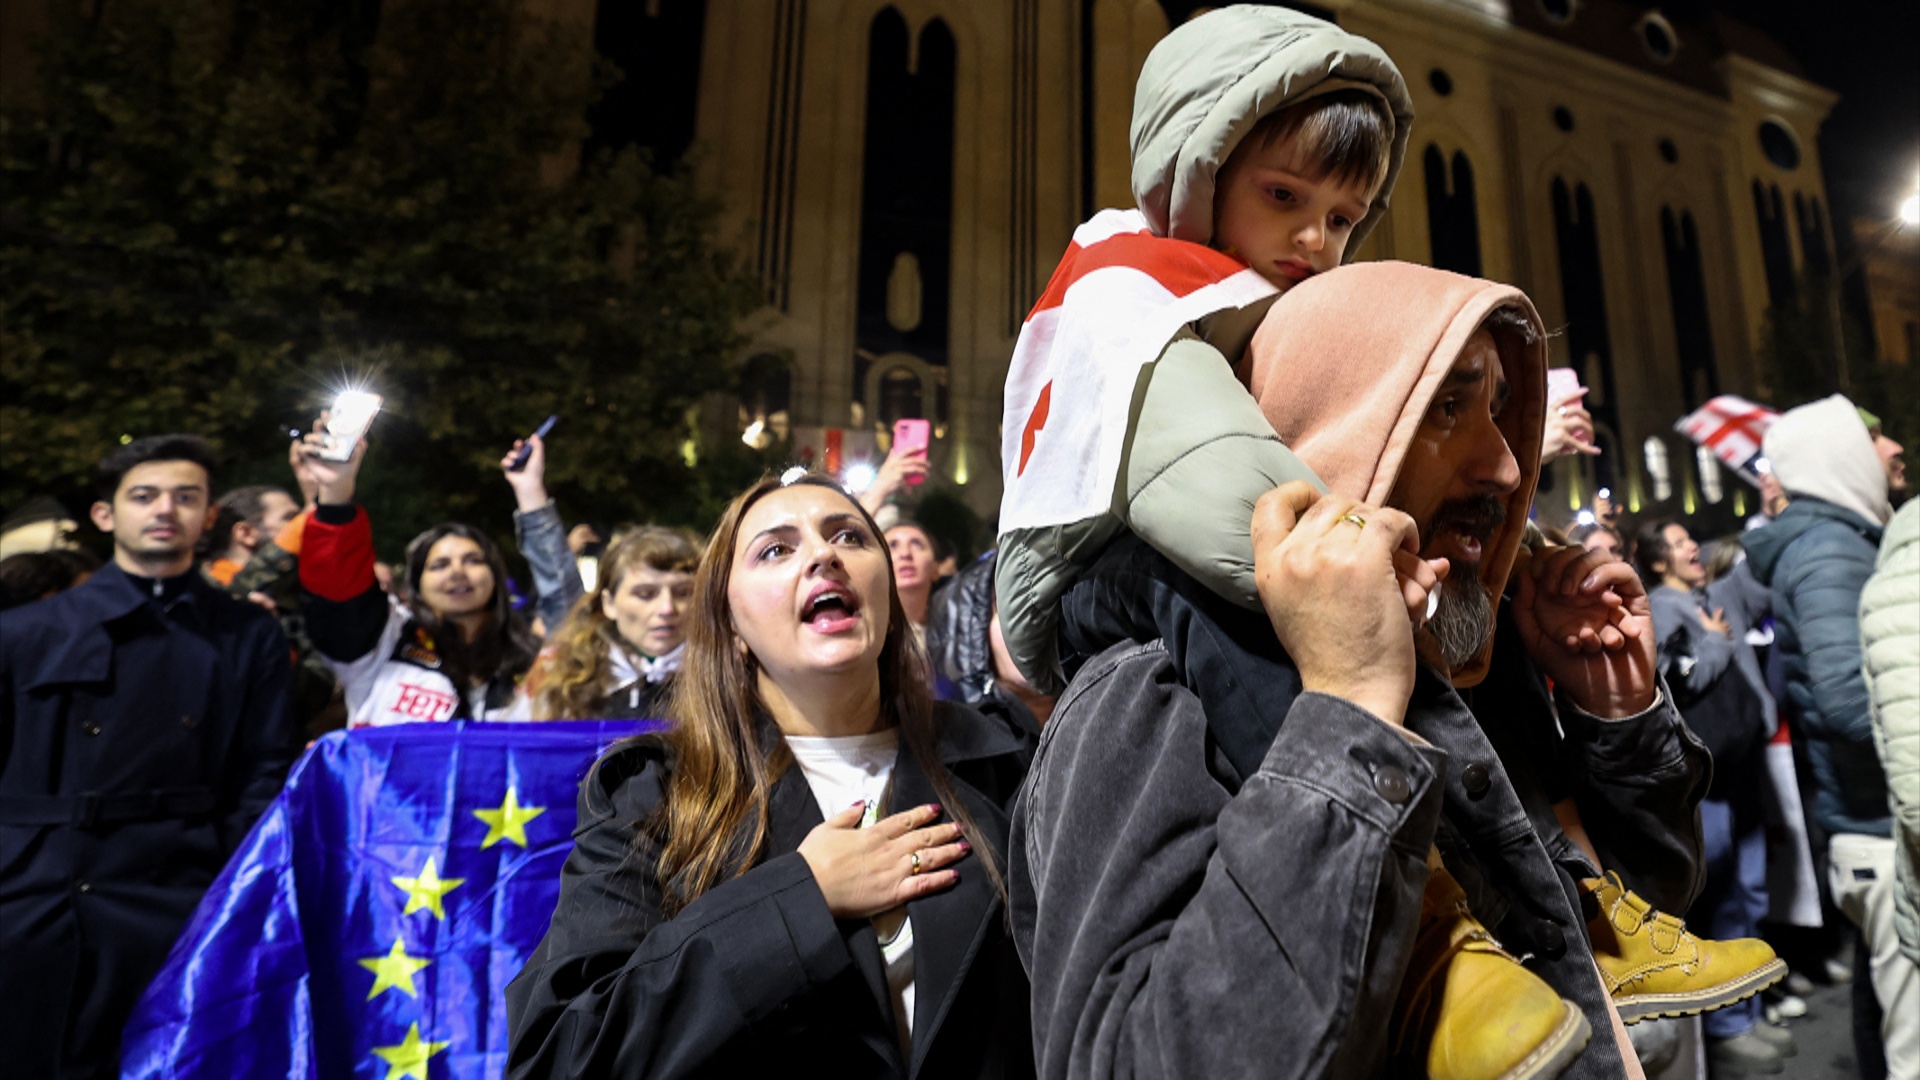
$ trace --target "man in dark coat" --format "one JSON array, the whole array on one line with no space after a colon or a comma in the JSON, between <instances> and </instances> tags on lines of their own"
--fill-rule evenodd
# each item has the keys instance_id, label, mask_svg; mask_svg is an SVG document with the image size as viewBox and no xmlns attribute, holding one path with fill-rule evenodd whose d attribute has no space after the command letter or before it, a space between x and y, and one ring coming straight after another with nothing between
<instances>
[{"instance_id":1,"label":"man in dark coat","mask_svg":"<svg viewBox=\"0 0 1920 1080\"><path fill-rule=\"evenodd\" d=\"M287 643L270 613L216 591L193 570L193 550L209 519L212 455L203 439L156 435L124 446L101 463L104 498L92 510L92 521L114 537L115 559L85 584L46 601L0 613L0 1003L0 1039L11 1075L53 1078L117 1076L122 1025L209 884L279 788L299 743L291 711L291 662Z\"/></svg>"}]
</instances>

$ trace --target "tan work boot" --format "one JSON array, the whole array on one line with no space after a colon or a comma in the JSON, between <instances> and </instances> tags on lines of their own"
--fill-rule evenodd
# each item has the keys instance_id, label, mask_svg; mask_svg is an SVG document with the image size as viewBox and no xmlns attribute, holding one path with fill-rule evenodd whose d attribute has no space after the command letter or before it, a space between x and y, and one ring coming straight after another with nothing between
<instances>
[{"instance_id":1,"label":"tan work boot","mask_svg":"<svg viewBox=\"0 0 1920 1080\"><path fill-rule=\"evenodd\" d=\"M1598 903L1599 912L1587 925L1593 954L1624 1023L1631 1024L1655 1016L1685 1016L1711 1011L1750 997L1786 976L1787 967L1764 941L1748 938L1720 941L1701 938L1687 931L1682 920L1655 910L1642 898L1625 888L1618 874L1610 871L1602 878L1587 879L1580 887Z\"/></svg>"},{"instance_id":2,"label":"tan work boot","mask_svg":"<svg viewBox=\"0 0 1920 1080\"><path fill-rule=\"evenodd\" d=\"M1425 1075L1435 1080L1523 1080L1556 1076L1585 1048L1592 1031L1583 1013L1502 949L1487 930L1470 914L1463 891L1445 869L1435 866L1424 896L1420 926L1395 1012L1392 1035L1397 1074Z\"/></svg>"}]
</instances>

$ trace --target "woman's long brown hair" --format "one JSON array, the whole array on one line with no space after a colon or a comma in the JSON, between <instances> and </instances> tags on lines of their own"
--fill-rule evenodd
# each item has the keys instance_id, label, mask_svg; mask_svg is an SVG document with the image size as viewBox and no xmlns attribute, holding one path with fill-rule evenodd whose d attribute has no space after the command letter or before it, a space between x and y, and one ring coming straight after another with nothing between
<instances>
[{"instance_id":1,"label":"woman's long brown hair","mask_svg":"<svg viewBox=\"0 0 1920 1080\"><path fill-rule=\"evenodd\" d=\"M754 660L737 642L729 609L728 591L741 522L748 510L770 492L801 484L825 487L846 498L859 511L877 544L882 533L869 514L836 483L823 475L809 474L784 483L778 477L765 478L733 500L713 532L697 573L687 629L687 655L673 686L668 714L676 719L666 738L674 760L663 805L642 828L663 844L657 867L664 913L671 918L712 887L749 869L764 849L769 832L769 800L773 784L793 760L777 733L773 745L761 746L760 719L766 710L758 694ZM879 659L883 719L897 724L903 744L927 774L943 808L962 826L978 862L1005 903L1006 890L995 846L985 841L954 790L952 779L939 760L925 656L908 625L888 559L889 623Z\"/></svg>"}]
</instances>

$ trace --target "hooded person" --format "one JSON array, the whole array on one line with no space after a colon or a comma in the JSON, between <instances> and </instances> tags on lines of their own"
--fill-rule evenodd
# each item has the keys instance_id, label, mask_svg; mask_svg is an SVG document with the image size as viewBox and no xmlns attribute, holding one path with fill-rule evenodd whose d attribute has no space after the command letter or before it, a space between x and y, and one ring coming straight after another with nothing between
<instances>
[{"instance_id":1,"label":"hooded person","mask_svg":"<svg viewBox=\"0 0 1920 1080\"><path fill-rule=\"evenodd\" d=\"M1697 807L1710 765L1659 689L1646 597L1627 565L1576 548L1545 552L1517 570L1538 464L1545 396L1545 338L1530 302L1513 288L1405 264L1370 262L1319 276L1291 291L1268 311L1241 370L1272 429L1326 482L1328 494L1289 484L1261 499L1250 530L1263 613L1228 602L1138 536L1112 542L1061 602L1061 655L1072 680L1047 727L1014 818L1009 874L1017 943L1030 972L1040 1075L1245 1075L1620 1076L1629 1060L1586 934L1585 897L1623 934L1656 917L1592 867L1556 822L1555 800L1575 799L1601 856L1669 910L1683 908L1699 886ZM1693 962L1724 964L1697 941ZM1493 939L1530 958L1523 969Z\"/></svg>"},{"instance_id":2,"label":"hooded person","mask_svg":"<svg viewBox=\"0 0 1920 1080\"><path fill-rule=\"evenodd\" d=\"M1293 282L1349 259L1383 215L1405 154L1414 110L1401 74L1378 45L1318 19L1279 7L1231 6L1190 19L1154 47L1138 78L1131 131L1135 209L1103 211L1081 227L1021 331L1009 369L1002 426L1003 495L995 585L1008 652L1029 683L1042 693L1057 693L1065 681L1054 647L1058 601L1105 544L1130 529L1224 598L1258 611L1248 524L1256 500L1281 482L1315 479L1277 437L1231 369L1270 303ZM1236 209L1234 187L1266 183L1285 173L1285 206Z\"/></svg>"},{"instance_id":3,"label":"hooded person","mask_svg":"<svg viewBox=\"0 0 1920 1080\"><path fill-rule=\"evenodd\" d=\"M1827 874L1835 904L1859 927L1866 941L1872 985L1883 1012L1881 1027L1889 1075L1920 1076L1920 967L1900 951L1894 912L1895 853L1886 771L1875 742L1870 699L1864 675L1860 607L1891 514L1889 469L1863 416L1847 398L1836 395L1785 412L1764 437L1764 451L1791 502L1771 524L1745 534L1743 541L1755 578L1771 588L1776 626L1775 650L1785 671L1785 698L1805 735L1814 789L1813 816L1830 834Z\"/></svg>"}]
</instances>

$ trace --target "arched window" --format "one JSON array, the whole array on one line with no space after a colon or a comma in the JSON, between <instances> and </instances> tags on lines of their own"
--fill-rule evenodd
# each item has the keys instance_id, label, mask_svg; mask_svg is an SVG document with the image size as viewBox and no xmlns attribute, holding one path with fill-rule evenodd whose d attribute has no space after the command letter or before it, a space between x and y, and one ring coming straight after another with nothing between
<instances>
[{"instance_id":1,"label":"arched window","mask_svg":"<svg viewBox=\"0 0 1920 1080\"><path fill-rule=\"evenodd\" d=\"M889 429L901 418L925 418L924 388L918 374L908 367L898 366L885 371L880 377L876 418L882 426Z\"/></svg>"},{"instance_id":2,"label":"arched window","mask_svg":"<svg viewBox=\"0 0 1920 1080\"><path fill-rule=\"evenodd\" d=\"M791 368L783 357L769 352L751 357L741 369L739 381L739 423L743 442L762 450L774 442L786 440L790 432Z\"/></svg>"},{"instance_id":3,"label":"arched window","mask_svg":"<svg viewBox=\"0 0 1920 1080\"><path fill-rule=\"evenodd\" d=\"M1616 431L1620 430L1616 385L1613 368L1594 199L1588 185L1556 177L1551 187L1560 277L1564 299L1568 352L1583 384L1594 389L1585 402L1598 427ZM1613 460L1608 454L1592 459L1598 485L1613 488L1622 487L1613 473Z\"/></svg>"},{"instance_id":4,"label":"arched window","mask_svg":"<svg viewBox=\"0 0 1920 1080\"><path fill-rule=\"evenodd\" d=\"M1724 497L1723 473L1719 460L1709 447L1699 446L1696 450L1696 462L1700 480L1701 494L1708 504L1718 504Z\"/></svg>"},{"instance_id":5,"label":"arched window","mask_svg":"<svg viewBox=\"0 0 1920 1080\"><path fill-rule=\"evenodd\" d=\"M875 14L870 27L856 329L858 349L874 355L905 351L936 365L946 364L948 348L950 255L953 185L956 43L944 20L934 19L921 28L916 48L904 17L891 5ZM915 269L911 282L899 272L907 264ZM917 304L903 304L909 293L917 294ZM909 308L917 319L900 318Z\"/></svg>"},{"instance_id":6,"label":"arched window","mask_svg":"<svg viewBox=\"0 0 1920 1080\"><path fill-rule=\"evenodd\" d=\"M1432 262L1434 267L1476 277L1481 275L1481 260L1478 233L1473 169L1463 150L1452 154L1450 170L1446 157L1437 145L1430 143L1423 154Z\"/></svg>"},{"instance_id":7,"label":"arched window","mask_svg":"<svg viewBox=\"0 0 1920 1080\"><path fill-rule=\"evenodd\" d=\"M1670 499L1673 493L1671 469L1667 447L1658 436L1649 436L1643 444L1643 459L1652 487L1652 494L1654 502L1664 502Z\"/></svg>"},{"instance_id":8,"label":"arched window","mask_svg":"<svg viewBox=\"0 0 1920 1080\"><path fill-rule=\"evenodd\" d=\"M1819 200L1796 192L1794 199L1795 215L1801 242L1801 247L1805 269L1811 273L1824 276L1831 272L1832 266L1824 219Z\"/></svg>"},{"instance_id":9,"label":"arched window","mask_svg":"<svg viewBox=\"0 0 1920 1080\"><path fill-rule=\"evenodd\" d=\"M1693 216L1684 210L1676 214L1671 207L1662 207L1661 224L1668 280L1670 304L1681 371L1683 398L1687 410L1691 411L1719 392L1699 237Z\"/></svg>"},{"instance_id":10,"label":"arched window","mask_svg":"<svg viewBox=\"0 0 1920 1080\"><path fill-rule=\"evenodd\" d=\"M1778 186L1765 184L1755 179L1752 188L1761 241L1770 305L1778 310L1792 306L1796 297L1795 278L1783 200Z\"/></svg>"}]
</instances>

